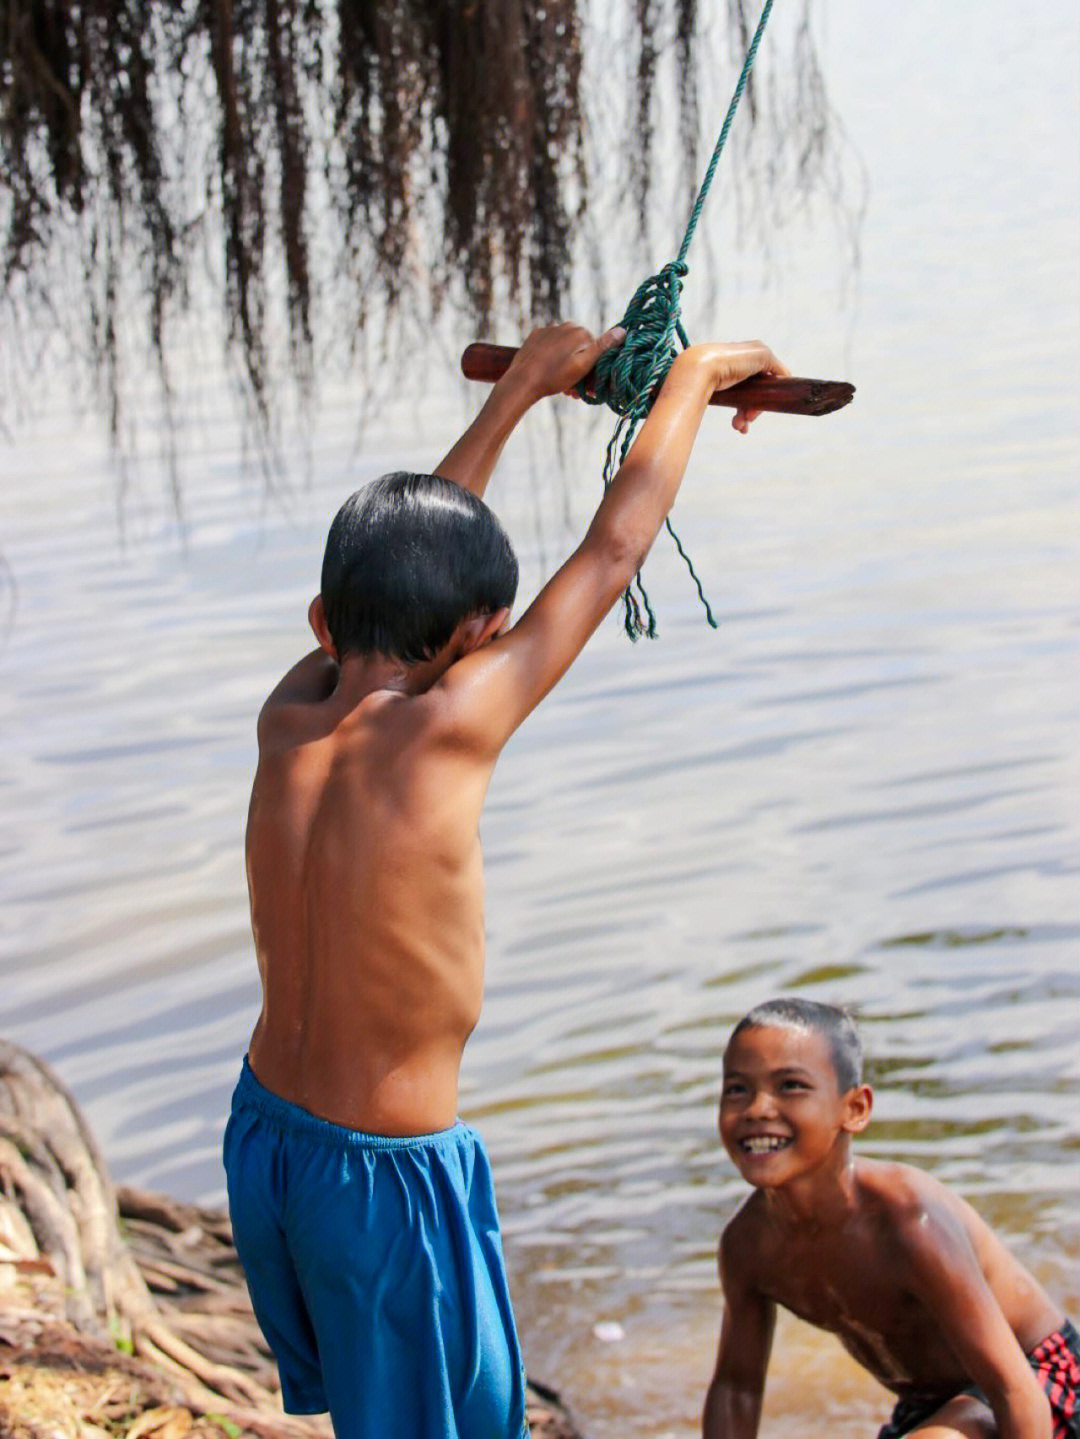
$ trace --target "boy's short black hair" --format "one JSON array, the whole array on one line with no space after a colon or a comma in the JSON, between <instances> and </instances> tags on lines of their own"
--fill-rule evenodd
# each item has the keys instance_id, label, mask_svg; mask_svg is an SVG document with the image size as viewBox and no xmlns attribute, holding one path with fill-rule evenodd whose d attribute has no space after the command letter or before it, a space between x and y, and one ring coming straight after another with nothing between
<instances>
[{"instance_id":1,"label":"boy's short black hair","mask_svg":"<svg viewBox=\"0 0 1080 1439\"><path fill-rule=\"evenodd\" d=\"M827 1042L839 1089L842 1094L862 1083L863 1065L863 1049L861 1039L852 1018L843 1008L799 998L777 998L758 1005L740 1020L732 1032L728 1044L739 1034L752 1028L781 1027L807 1029L820 1033Z\"/></svg>"},{"instance_id":2,"label":"boy's short black hair","mask_svg":"<svg viewBox=\"0 0 1080 1439\"><path fill-rule=\"evenodd\" d=\"M507 535L493 513L477 496L439 475L391 473L351 495L331 524L322 566L321 593L328 627L340 659L350 653L378 653L412 664L431 658L449 641L460 621L474 614L489 614L512 605L518 584L518 564Z\"/></svg>"}]
</instances>

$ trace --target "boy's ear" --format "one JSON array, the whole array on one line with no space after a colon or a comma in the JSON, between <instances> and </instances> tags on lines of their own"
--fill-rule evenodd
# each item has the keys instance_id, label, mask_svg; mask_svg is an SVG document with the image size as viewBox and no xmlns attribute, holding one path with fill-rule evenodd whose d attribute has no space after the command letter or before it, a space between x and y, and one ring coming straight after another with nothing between
<instances>
[{"instance_id":1,"label":"boy's ear","mask_svg":"<svg viewBox=\"0 0 1080 1439\"><path fill-rule=\"evenodd\" d=\"M310 626L321 648L335 660L338 660L338 655L327 624L322 596L318 594L309 605L308 617Z\"/></svg>"},{"instance_id":2,"label":"boy's ear","mask_svg":"<svg viewBox=\"0 0 1080 1439\"><path fill-rule=\"evenodd\" d=\"M868 1125L871 1117L873 1098L872 1090L869 1085L859 1085L851 1088L843 1097L844 1115L842 1123L842 1131L853 1134L861 1133Z\"/></svg>"},{"instance_id":3,"label":"boy's ear","mask_svg":"<svg viewBox=\"0 0 1080 1439\"><path fill-rule=\"evenodd\" d=\"M503 607L489 614L479 614L470 616L459 625L457 634L458 646L456 658L460 658L478 649L499 634L509 618L509 608Z\"/></svg>"}]
</instances>

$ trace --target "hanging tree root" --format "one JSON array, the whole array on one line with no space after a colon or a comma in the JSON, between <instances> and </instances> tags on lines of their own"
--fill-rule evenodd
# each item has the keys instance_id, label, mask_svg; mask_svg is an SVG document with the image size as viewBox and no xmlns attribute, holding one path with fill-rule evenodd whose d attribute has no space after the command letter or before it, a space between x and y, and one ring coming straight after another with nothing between
<instances>
[{"instance_id":1,"label":"hanging tree root","mask_svg":"<svg viewBox=\"0 0 1080 1439\"><path fill-rule=\"evenodd\" d=\"M113 1185L96 1143L73 1098L46 1064L8 1041L0 1040L0 1433L13 1439L44 1439L70 1434L89 1439L121 1434L130 1439L234 1439L239 1433L262 1439L322 1439L332 1433L327 1419L286 1416L282 1410L276 1369L252 1313L226 1214ZM581 1439L555 1394L538 1386L528 1393L531 1433L539 1439Z\"/></svg>"}]
</instances>

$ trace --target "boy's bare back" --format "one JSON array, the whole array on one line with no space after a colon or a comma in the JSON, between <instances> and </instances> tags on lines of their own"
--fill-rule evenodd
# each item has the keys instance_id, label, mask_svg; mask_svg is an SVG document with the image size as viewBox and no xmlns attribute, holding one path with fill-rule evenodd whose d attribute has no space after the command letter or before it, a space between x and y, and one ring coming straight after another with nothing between
<instances>
[{"instance_id":1,"label":"boy's bare back","mask_svg":"<svg viewBox=\"0 0 1080 1439\"><path fill-rule=\"evenodd\" d=\"M252 1069L266 1089L324 1119L361 1132L397 1136L434 1133L455 1123L460 1055L481 1011L484 958L483 880L478 821L491 772L505 741L566 670L641 564L671 505L711 393L755 373L787 374L764 345L695 346L678 357L626 462L606 492L585 539L506 634L507 612L471 614L434 658L411 664L376 653L336 653L319 596L310 613L320 648L296 665L270 695L259 721L259 758L247 828L247 861L253 929L263 988L263 1007L248 1050ZM438 467L437 474L480 497L508 434L532 403L575 385L622 332L594 338L576 326L554 326L531 335L475 422ZM740 411L732 422L742 432L754 416Z\"/></svg>"},{"instance_id":2,"label":"boy's bare back","mask_svg":"<svg viewBox=\"0 0 1080 1439\"><path fill-rule=\"evenodd\" d=\"M260 755L248 822L247 859L254 934L264 988L264 1006L249 1049L252 1066L267 1088L325 1118L354 1129L390 1135L436 1132L455 1122L460 1053L479 1015L484 953L482 875L478 822L491 765L455 748L441 689L414 696L385 688L363 692L364 675L350 676L325 698L267 705L260 727Z\"/></svg>"}]
</instances>

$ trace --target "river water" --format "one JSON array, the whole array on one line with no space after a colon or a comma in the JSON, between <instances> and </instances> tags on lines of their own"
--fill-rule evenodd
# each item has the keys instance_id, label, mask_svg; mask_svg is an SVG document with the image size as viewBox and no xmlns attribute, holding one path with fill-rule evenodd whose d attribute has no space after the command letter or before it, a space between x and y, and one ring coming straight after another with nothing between
<instances>
[{"instance_id":1,"label":"river water","mask_svg":"<svg viewBox=\"0 0 1080 1439\"><path fill-rule=\"evenodd\" d=\"M790 225L773 238L768 276L745 255L721 274L719 317L692 312L691 334L763 335L797 372L854 380L855 404L829 419L764 418L744 441L715 410L706 421L675 518L722 622L714 634L664 540L646 569L663 637L631 647L614 619L513 742L496 772L483 829L488 869L489 984L484 1017L465 1058L462 1109L487 1135L499 1184L509 1266L529 1370L561 1388L592 1437L694 1434L719 1319L714 1243L745 1192L715 1142L714 1113L720 1054L729 1026L754 1002L783 991L845 1003L861 1015L877 1106L864 1151L917 1163L964 1191L1065 1305L1080 1312L1080 884L1078 386L1080 375L1078 19L1072 4L952 6L833 0L818 9L824 79L869 180L857 275L827 224ZM257 1004L240 853L258 704L279 673L307 647L304 622L329 518L343 494L387 468L432 466L465 422L479 395L453 378L367 418L358 448L354 399L340 387L325 396L307 478L276 496L248 469L239 433L208 386L182 439L186 519L178 527L162 472L145 452L118 506L117 478L94 422L47 403L0 450L5 643L0 654L3 1033L47 1057L76 1092L119 1178L203 1201L222 1198L218 1148L227 1098ZM509 449L491 498L520 542L526 595L589 517L609 421L569 410L557 474L550 424L536 416ZM869 1434L888 1403L829 1338L782 1321L769 1380L766 1434Z\"/></svg>"}]
</instances>

